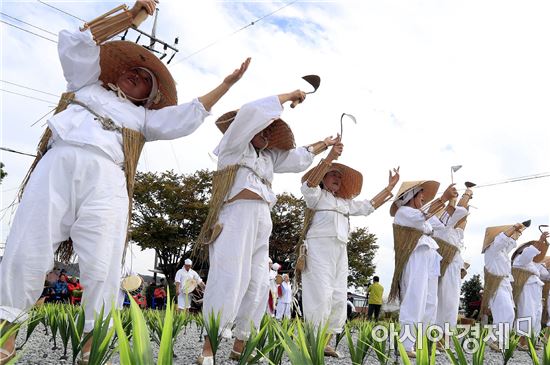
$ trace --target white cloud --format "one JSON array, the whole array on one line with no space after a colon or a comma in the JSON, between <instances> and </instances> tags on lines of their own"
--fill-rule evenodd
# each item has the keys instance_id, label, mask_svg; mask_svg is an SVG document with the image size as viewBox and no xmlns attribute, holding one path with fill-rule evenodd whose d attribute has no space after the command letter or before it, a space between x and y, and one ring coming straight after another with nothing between
<instances>
[{"instance_id":1,"label":"white cloud","mask_svg":"<svg viewBox=\"0 0 550 365\"><path fill-rule=\"evenodd\" d=\"M178 35L180 51L169 66L178 84L180 102L205 93L214 87L249 55L254 59L245 77L216 105L213 114L195 134L181 140L148 143L139 165L142 171L162 171L168 169L186 173L215 166L208 155L221 136L212 123L217 116L255 98L305 87L300 76L316 72L322 77L321 88L296 109L284 111L283 118L290 122L299 144L305 144L339 131L339 118L343 111L357 116L358 124L346 123L344 137L345 151L341 161L361 170L365 176L362 198L370 198L387 183L387 170L400 164L403 180L436 179L444 186L450 183L450 166L460 164L465 166L453 176L460 187L466 179L481 184L550 171L549 146L550 50L545 46L550 28L546 18L550 5L543 1L524 3L513 1L395 1L391 2L365 1L297 2L232 35L238 29L283 6L283 2L163 1L160 5L158 34L169 43ZM482 258L479 253L485 227L515 222L531 217L536 225L549 222L548 178L476 189L472 203L479 208L473 211L466 233L466 260L472 263L471 272L482 272ZM64 83L54 44L2 25L2 79L50 92L62 93ZM28 126L49 110L48 104L2 92L2 124L1 145L32 152L43 129ZM352 219L352 225L368 226L378 237L380 249L376 260L382 283L388 290L393 270L393 241L388 207L384 206L370 217ZM75 20L38 3L5 2L3 12L54 31L79 24ZM28 157L3 153L0 158L5 163L9 175L2 185L2 208L10 202L31 161ZM117 4L104 2L56 2L56 6L89 20ZM274 187L277 192L289 191L299 196L299 175L276 176ZM8 219L3 219L0 240L4 241L8 230ZM525 240L537 237L536 229L532 228L525 233ZM140 262L144 272L152 262ZM190 55L212 43L210 47L186 59ZM55 98L24 91L37 97ZM143 25L149 31L152 21Z\"/></svg>"}]
</instances>

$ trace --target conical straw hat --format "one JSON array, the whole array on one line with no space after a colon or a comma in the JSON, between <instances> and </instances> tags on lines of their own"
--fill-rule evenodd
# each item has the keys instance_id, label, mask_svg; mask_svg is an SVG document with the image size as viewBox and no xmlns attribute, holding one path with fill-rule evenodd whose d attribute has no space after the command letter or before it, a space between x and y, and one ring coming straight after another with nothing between
<instances>
[{"instance_id":1,"label":"conical straw hat","mask_svg":"<svg viewBox=\"0 0 550 365\"><path fill-rule=\"evenodd\" d=\"M274 119L268 127L270 130L271 134L268 140L269 143L267 148L272 149L277 149L287 151L295 148L295 142L293 133L289 125L281 119ZM225 133L237 115L238 109L224 114L217 119L215 123L222 133Z\"/></svg>"},{"instance_id":2,"label":"conical straw hat","mask_svg":"<svg viewBox=\"0 0 550 365\"><path fill-rule=\"evenodd\" d=\"M419 181L406 181L402 183L390 208L390 216L394 217L399 207L394 203L400 198L407 192L412 189L419 187L423 188L425 204L433 200L436 194L439 187L440 183L435 181L429 180L423 180Z\"/></svg>"},{"instance_id":3,"label":"conical straw hat","mask_svg":"<svg viewBox=\"0 0 550 365\"><path fill-rule=\"evenodd\" d=\"M162 61L151 52L144 47L128 41L109 41L100 46L100 63L101 73L99 78L106 86L109 82L115 84L118 78L123 72L136 67L144 67L151 71L156 77L160 94L160 98L159 102L151 105L150 109L160 109L166 106L177 105L177 95L176 84L172 76Z\"/></svg>"},{"instance_id":4,"label":"conical straw hat","mask_svg":"<svg viewBox=\"0 0 550 365\"><path fill-rule=\"evenodd\" d=\"M522 253L524 249L537 243L537 241L530 241L521 245L516 249L512 255L511 259L512 263L517 256Z\"/></svg>"},{"instance_id":5,"label":"conical straw hat","mask_svg":"<svg viewBox=\"0 0 550 365\"><path fill-rule=\"evenodd\" d=\"M503 226L498 226L490 227L486 228L485 236L482 249L483 254L486 250L492 243L497 235L510 229L513 225L501 225Z\"/></svg>"},{"instance_id":6,"label":"conical straw hat","mask_svg":"<svg viewBox=\"0 0 550 365\"><path fill-rule=\"evenodd\" d=\"M346 165L339 163L332 162L328 172L336 170L342 174L341 185L339 189L334 195L340 198L345 199L352 199L356 197L360 194L362 188L363 178L362 174L358 171ZM306 174L302 176L302 183L306 181L310 176L315 168L311 168Z\"/></svg>"},{"instance_id":7,"label":"conical straw hat","mask_svg":"<svg viewBox=\"0 0 550 365\"><path fill-rule=\"evenodd\" d=\"M545 256L541 262L541 264L542 264L547 268L549 268L550 262L550 256Z\"/></svg>"}]
</instances>

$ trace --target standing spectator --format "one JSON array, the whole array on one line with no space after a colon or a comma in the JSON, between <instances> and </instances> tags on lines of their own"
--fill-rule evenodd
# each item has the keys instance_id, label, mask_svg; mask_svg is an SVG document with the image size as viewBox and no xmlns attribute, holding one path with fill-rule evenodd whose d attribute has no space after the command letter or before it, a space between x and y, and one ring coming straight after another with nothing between
<instances>
[{"instance_id":1,"label":"standing spectator","mask_svg":"<svg viewBox=\"0 0 550 365\"><path fill-rule=\"evenodd\" d=\"M383 302L382 298L384 289L382 285L379 282L379 277L374 275L373 280L373 284L369 286L368 293L368 313L367 317L369 321L374 317L375 320L378 321L381 307Z\"/></svg>"},{"instance_id":2,"label":"standing spectator","mask_svg":"<svg viewBox=\"0 0 550 365\"><path fill-rule=\"evenodd\" d=\"M286 318L290 319L291 317L292 292L292 289L288 273L283 275L283 282L279 287L278 291L279 297L277 302L276 317L279 320Z\"/></svg>"},{"instance_id":3,"label":"standing spectator","mask_svg":"<svg viewBox=\"0 0 550 365\"><path fill-rule=\"evenodd\" d=\"M176 288L176 293L178 296L178 310L182 309L187 310L191 307L191 301L189 294L194 290L189 290L190 287L198 285L204 288L204 283L196 271L192 270L192 262L189 258L184 261L184 267L177 271L175 278Z\"/></svg>"},{"instance_id":4,"label":"standing spectator","mask_svg":"<svg viewBox=\"0 0 550 365\"><path fill-rule=\"evenodd\" d=\"M66 302L68 299L69 294L67 282L67 278L65 274L61 274L59 277L58 281L56 282L54 286L55 296L55 300L58 301Z\"/></svg>"}]
</instances>

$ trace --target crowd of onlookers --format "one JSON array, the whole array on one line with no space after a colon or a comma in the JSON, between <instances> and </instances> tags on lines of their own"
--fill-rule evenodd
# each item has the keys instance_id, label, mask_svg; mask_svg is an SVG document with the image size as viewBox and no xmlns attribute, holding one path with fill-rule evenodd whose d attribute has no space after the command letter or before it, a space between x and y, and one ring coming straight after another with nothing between
<instances>
[{"instance_id":1,"label":"crowd of onlookers","mask_svg":"<svg viewBox=\"0 0 550 365\"><path fill-rule=\"evenodd\" d=\"M75 304L79 304L82 297L83 289L77 277L68 275L65 269L54 268L47 276L44 284L44 288L40 300L43 302L61 302Z\"/></svg>"}]
</instances>

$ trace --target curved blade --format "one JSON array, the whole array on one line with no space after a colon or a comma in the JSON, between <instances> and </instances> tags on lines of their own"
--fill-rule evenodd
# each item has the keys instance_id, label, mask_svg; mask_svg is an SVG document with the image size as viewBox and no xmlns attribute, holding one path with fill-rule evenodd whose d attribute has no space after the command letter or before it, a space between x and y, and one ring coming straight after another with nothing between
<instances>
[{"instance_id":1,"label":"curved blade","mask_svg":"<svg viewBox=\"0 0 550 365\"><path fill-rule=\"evenodd\" d=\"M544 232L542 228L547 228L550 226L548 225L539 225L538 228L541 233L542 233Z\"/></svg>"},{"instance_id":2,"label":"curved blade","mask_svg":"<svg viewBox=\"0 0 550 365\"><path fill-rule=\"evenodd\" d=\"M476 184L472 182L467 181L466 180L465 185L468 188L475 187L476 185Z\"/></svg>"},{"instance_id":3,"label":"curved blade","mask_svg":"<svg viewBox=\"0 0 550 365\"><path fill-rule=\"evenodd\" d=\"M306 94L310 94L316 92L320 85L321 80L319 76L317 75L307 75L302 77L302 79L303 79L311 85L314 89L315 90L306 93Z\"/></svg>"},{"instance_id":4,"label":"curved blade","mask_svg":"<svg viewBox=\"0 0 550 365\"><path fill-rule=\"evenodd\" d=\"M356 119L353 115L346 113L342 113L340 121L341 126L341 130L340 137L341 139L343 135L343 120L344 116L346 116L350 118L354 123L355 124L357 124L357 120Z\"/></svg>"},{"instance_id":5,"label":"curved blade","mask_svg":"<svg viewBox=\"0 0 550 365\"><path fill-rule=\"evenodd\" d=\"M527 221L522 222L522 225L526 227L529 227L531 224L531 220L527 220Z\"/></svg>"}]
</instances>

